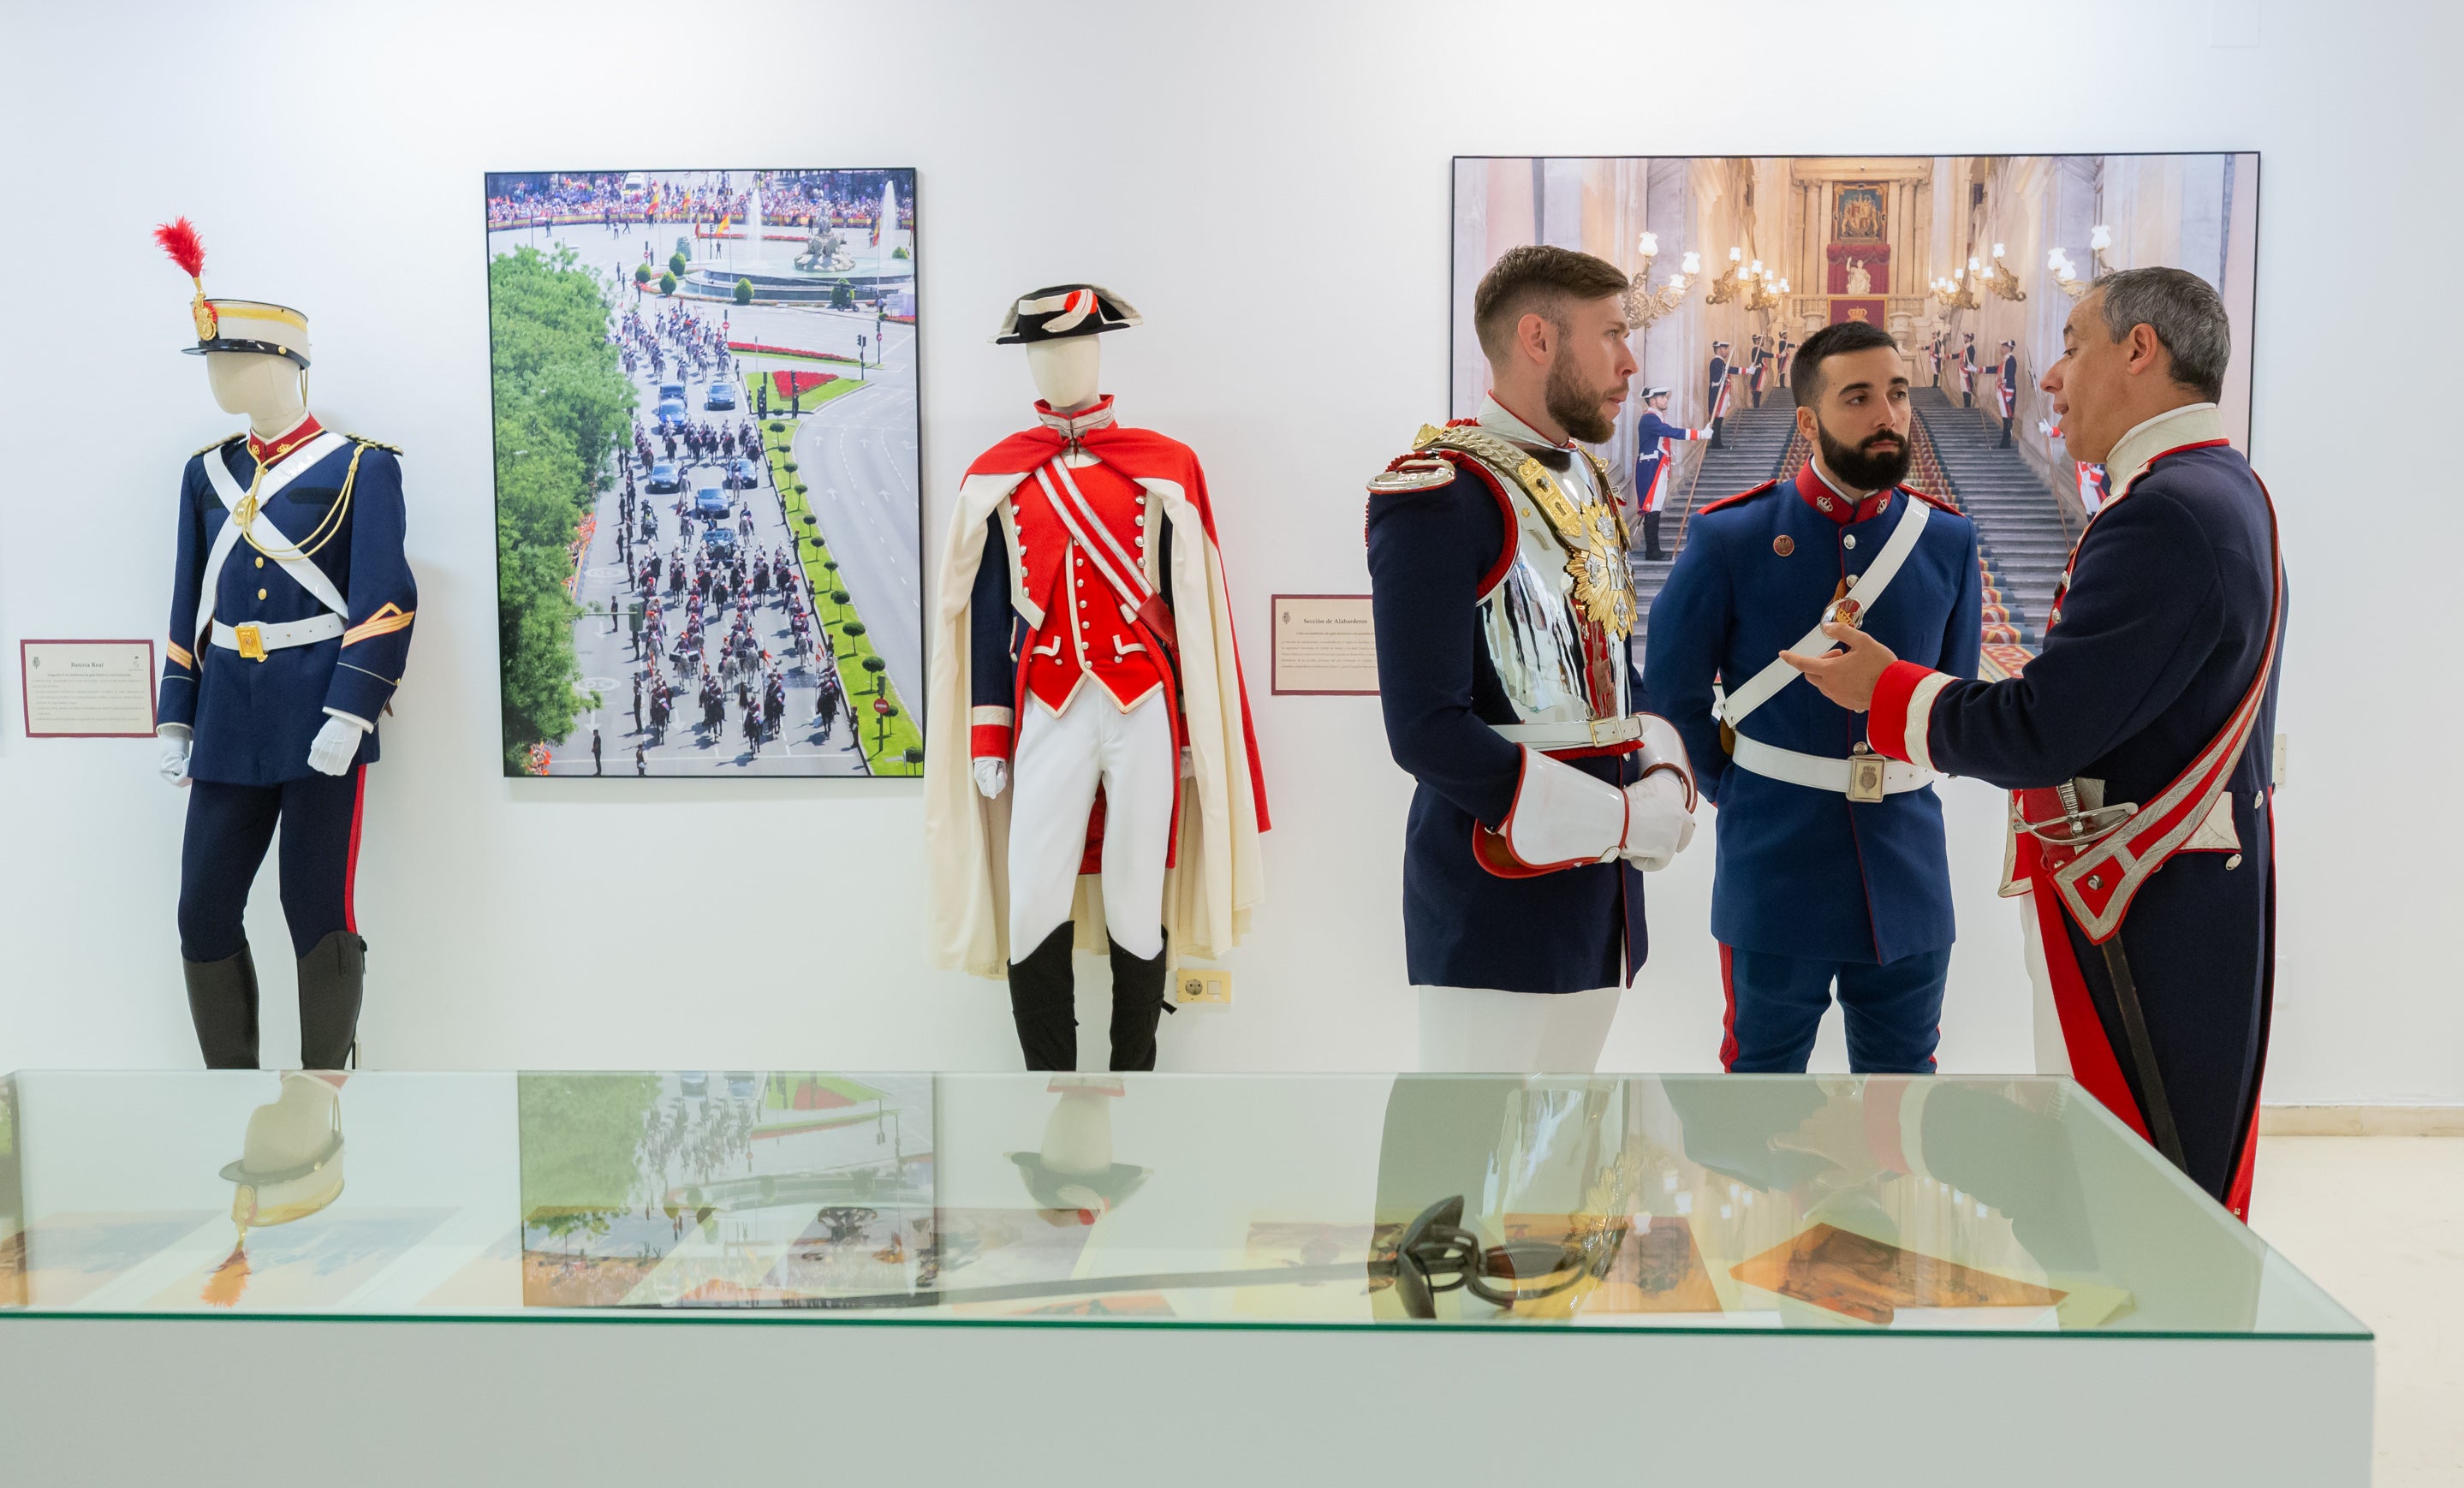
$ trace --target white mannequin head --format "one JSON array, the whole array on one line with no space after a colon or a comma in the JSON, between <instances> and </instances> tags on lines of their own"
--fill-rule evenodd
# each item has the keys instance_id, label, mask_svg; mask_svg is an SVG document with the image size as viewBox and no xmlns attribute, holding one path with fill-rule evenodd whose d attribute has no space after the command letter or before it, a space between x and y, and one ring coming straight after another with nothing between
<instances>
[{"instance_id":1,"label":"white mannequin head","mask_svg":"<svg viewBox=\"0 0 2464 1488\"><path fill-rule=\"evenodd\" d=\"M209 383L216 402L225 412L247 416L255 434L268 438L285 432L297 424L305 412L304 370L284 356L253 352L217 351L205 355Z\"/></svg>"},{"instance_id":2,"label":"white mannequin head","mask_svg":"<svg viewBox=\"0 0 2464 1488\"><path fill-rule=\"evenodd\" d=\"M1099 336L1086 335L1027 343L1025 348L1030 374L1041 396L1055 413L1072 413L1092 405L1098 399L1100 356Z\"/></svg>"}]
</instances>

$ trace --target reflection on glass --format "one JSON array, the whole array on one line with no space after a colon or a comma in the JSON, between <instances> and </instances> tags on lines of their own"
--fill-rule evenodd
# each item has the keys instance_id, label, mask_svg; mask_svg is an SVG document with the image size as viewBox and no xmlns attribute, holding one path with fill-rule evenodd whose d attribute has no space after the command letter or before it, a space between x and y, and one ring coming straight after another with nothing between
<instances>
[{"instance_id":1,"label":"reflection on glass","mask_svg":"<svg viewBox=\"0 0 2464 1488\"><path fill-rule=\"evenodd\" d=\"M841 1316L1071 1324L2044 1331L2361 1336L2354 1322L2065 1081L1817 1077L940 1076L738 1071L465 1075L23 1075L0 1083L0 1311L215 1316L236 1311L386 1317L555 1318L579 1308L820 1321Z\"/></svg>"}]
</instances>

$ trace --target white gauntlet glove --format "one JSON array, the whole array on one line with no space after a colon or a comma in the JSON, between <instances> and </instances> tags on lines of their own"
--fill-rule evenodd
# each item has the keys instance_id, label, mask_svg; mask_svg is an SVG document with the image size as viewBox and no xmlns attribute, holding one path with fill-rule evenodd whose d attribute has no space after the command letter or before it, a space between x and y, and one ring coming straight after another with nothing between
<instances>
[{"instance_id":1,"label":"white gauntlet glove","mask_svg":"<svg viewBox=\"0 0 2464 1488\"><path fill-rule=\"evenodd\" d=\"M1623 856L1648 873L1666 867L1691 842L1696 793L1689 760L1682 737L1664 718L1645 714L1642 748L1636 760L1646 772L1642 778L1625 789L1630 811Z\"/></svg>"},{"instance_id":2,"label":"white gauntlet glove","mask_svg":"<svg viewBox=\"0 0 2464 1488\"><path fill-rule=\"evenodd\" d=\"M1005 761L997 757L986 756L974 759L972 769L973 777L979 794L986 799L998 798L1008 784L1008 768Z\"/></svg>"},{"instance_id":3,"label":"white gauntlet glove","mask_svg":"<svg viewBox=\"0 0 2464 1488\"><path fill-rule=\"evenodd\" d=\"M366 729L357 721L330 715L311 744L307 761L314 769L325 775L338 777L346 773L354 760Z\"/></svg>"},{"instance_id":4,"label":"white gauntlet glove","mask_svg":"<svg viewBox=\"0 0 2464 1488\"><path fill-rule=\"evenodd\" d=\"M1622 856L1648 873L1666 867L1689 843L1695 825L1684 781L1671 773L1656 772L1624 789L1631 809Z\"/></svg>"},{"instance_id":5,"label":"white gauntlet glove","mask_svg":"<svg viewBox=\"0 0 2464 1488\"><path fill-rule=\"evenodd\" d=\"M166 782L174 786L187 786L189 782L189 766L192 744L191 731L182 725L164 725L158 731L161 746L158 770Z\"/></svg>"}]
</instances>

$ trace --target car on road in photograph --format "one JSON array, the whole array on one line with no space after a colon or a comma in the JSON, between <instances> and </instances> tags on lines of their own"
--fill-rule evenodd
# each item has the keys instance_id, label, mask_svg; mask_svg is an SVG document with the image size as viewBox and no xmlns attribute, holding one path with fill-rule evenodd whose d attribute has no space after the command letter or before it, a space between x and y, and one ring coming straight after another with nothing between
<instances>
[{"instance_id":1,"label":"car on road in photograph","mask_svg":"<svg viewBox=\"0 0 2464 1488\"><path fill-rule=\"evenodd\" d=\"M652 493L672 493L682 489L682 482L675 462L667 460L661 460L653 464L647 480L647 491Z\"/></svg>"},{"instance_id":2,"label":"car on road in photograph","mask_svg":"<svg viewBox=\"0 0 2464 1488\"><path fill-rule=\"evenodd\" d=\"M705 410L735 410L737 405L737 389L732 382L719 381L712 383L707 389Z\"/></svg>"},{"instance_id":3,"label":"car on road in photograph","mask_svg":"<svg viewBox=\"0 0 2464 1488\"><path fill-rule=\"evenodd\" d=\"M746 458L737 457L728 461L723 469L723 485L730 490L750 490L756 487L758 480L754 462Z\"/></svg>"},{"instance_id":4,"label":"car on road in photograph","mask_svg":"<svg viewBox=\"0 0 2464 1488\"><path fill-rule=\"evenodd\" d=\"M680 428L688 422L688 411L683 402L676 399L662 399L656 405L654 412L657 423L662 429Z\"/></svg>"},{"instance_id":5,"label":"car on road in photograph","mask_svg":"<svg viewBox=\"0 0 2464 1488\"><path fill-rule=\"evenodd\" d=\"M706 553L715 560L726 561L734 559L737 549L737 540L733 530L722 526L712 526L703 533L703 542Z\"/></svg>"},{"instance_id":6,"label":"car on road in photograph","mask_svg":"<svg viewBox=\"0 0 2464 1488\"><path fill-rule=\"evenodd\" d=\"M706 519L723 518L728 514L730 508L727 494L716 486L702 486L696 491L694 508L696 514Z\"/></svg>"}]
</instances>

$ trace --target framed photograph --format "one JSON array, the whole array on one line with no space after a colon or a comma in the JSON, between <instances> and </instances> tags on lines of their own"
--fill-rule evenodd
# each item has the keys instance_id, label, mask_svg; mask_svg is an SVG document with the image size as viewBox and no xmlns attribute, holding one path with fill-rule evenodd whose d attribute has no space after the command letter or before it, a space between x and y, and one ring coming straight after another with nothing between
<instances>
[{"instance_id":1,"label":"framed photograph","mask_svg":"<svg viewBox=\"0 0 2464 1488\"><path fill-rule=\"evenodd\" d=\"M719 778L921 775L923 678L915 174L912 167L491 172L485 181L498 572L502 771L509 776Z\"/></svg>"},{"instance_id":2,"label":"framed photograph","mask_svg":"<svg viewBox=\"0 0 2464 1488\"><path fill-rule=\"evenodd\" d=\"M2234 444L2248 451L2259 166L2256 153L1867 157L1459 157L1453 164L1452 403L1455 417L1476 417L1490 384L1469 315L1478 281L1507 248L1540 242L1589 252L1625 270L1638 372L1613 439L1599 448L1627 503L1643 494L1666 558L1635 560L1638 596L1645 614L1682 546L1687 517L1716 500L1797 471L1809 450L1794 427L1792 356L1811 333L1850 319L1885 327L1907 361L1916 403L1910 484L1954 501L1975 520L1988 569L1983 653L1988 675L2016 673L2035 652L2067 552L2104 495L2101 469L2071 459L2040 379L2061 353L2063 324L2099 273L2159 264L2195 272L2223 295L2235 342L2220 408ZM1637 439L1649 389L1666 391L1658 418L1698 437Z\"/></svg>"}]
</instances>

